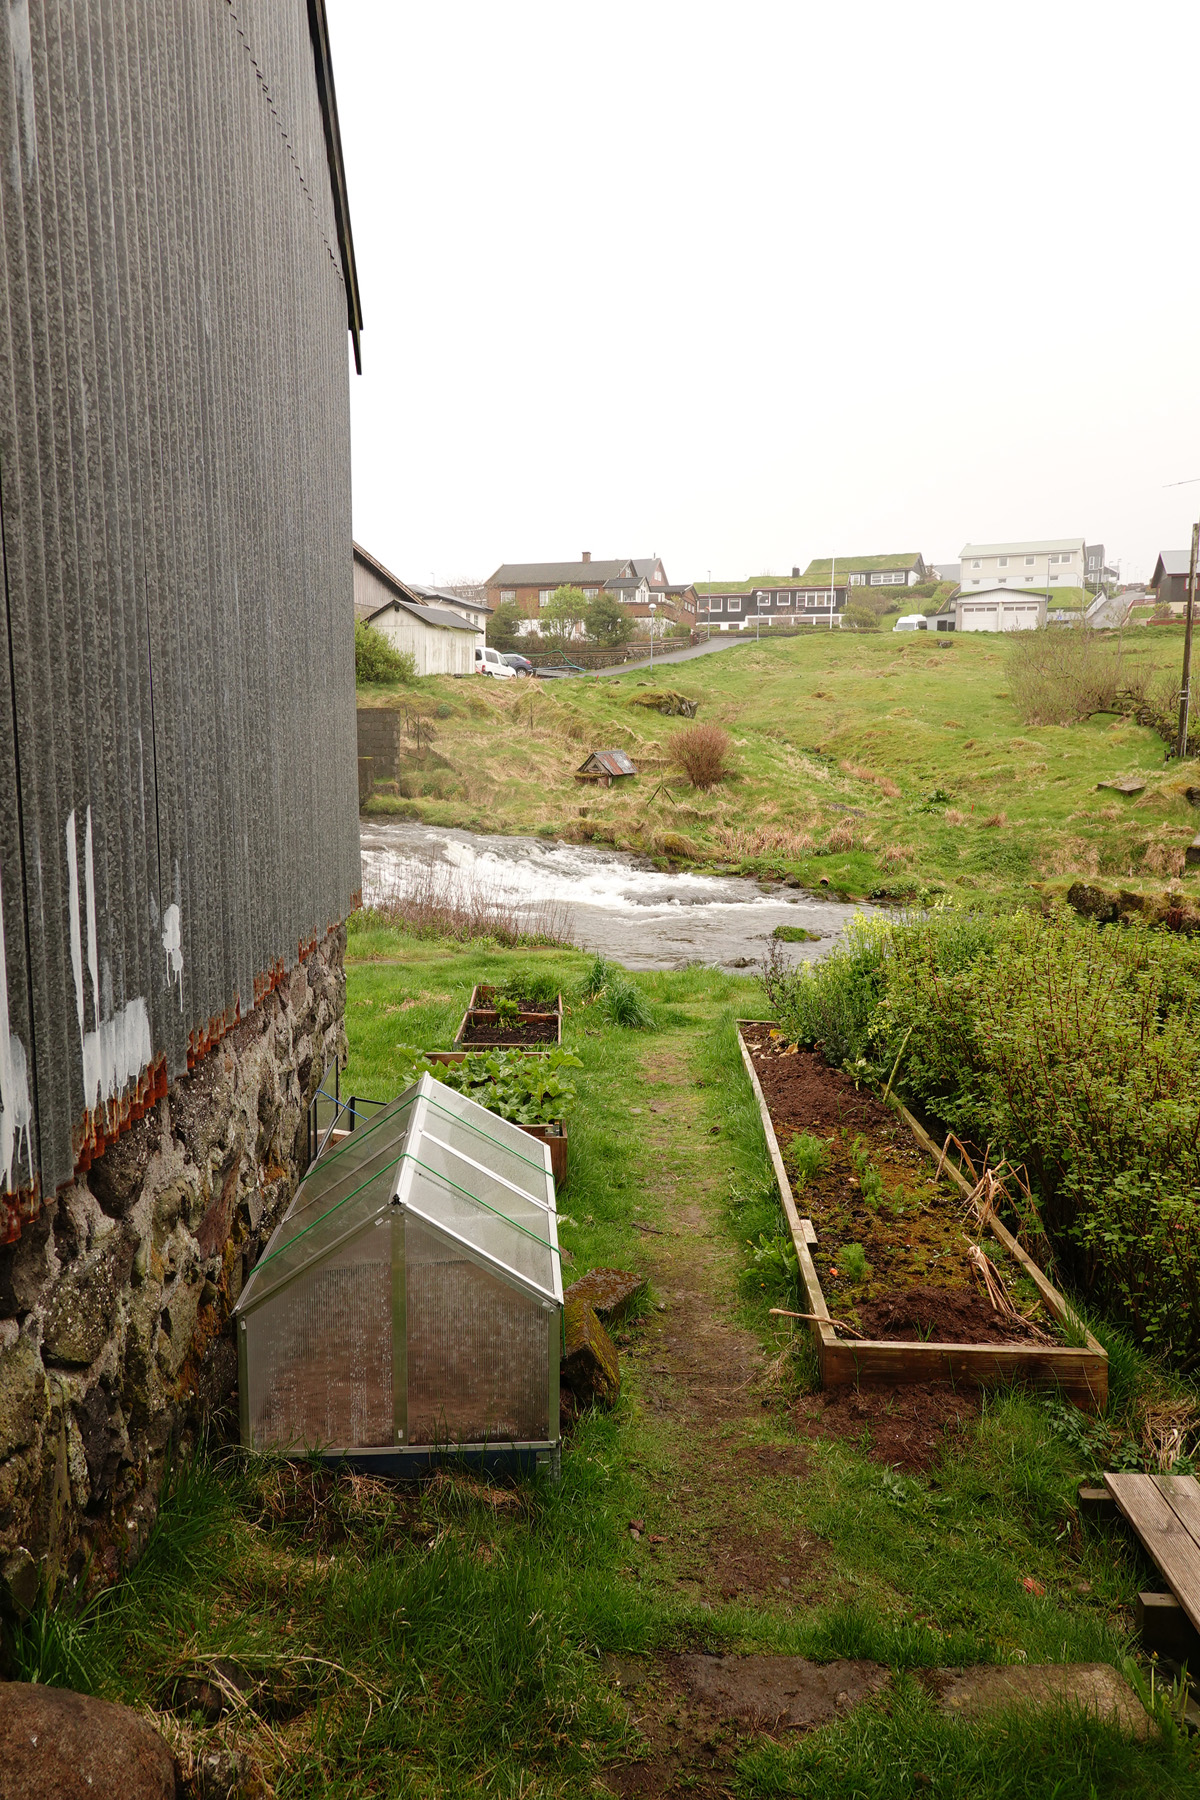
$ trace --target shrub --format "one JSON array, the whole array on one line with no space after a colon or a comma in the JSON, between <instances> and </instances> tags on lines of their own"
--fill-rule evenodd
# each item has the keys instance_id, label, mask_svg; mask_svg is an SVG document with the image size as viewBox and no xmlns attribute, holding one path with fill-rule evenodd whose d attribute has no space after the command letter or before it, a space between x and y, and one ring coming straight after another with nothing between
<instances>
[{"instance_id":1,"label":"shrub","mask_svg":"<svg viewBox=\"0 0 1200 1800\"><path fill-rule=\"evenodd\" d=\"M860 630L874 631L880 629L880 616L866 600L856 600L847 604L842 615L844 624Z\"/></svg>"},{"instance_id":2,"label":"shrub","mask_svg":"<svg viewBox=\"0 0 1200 1800\"><path fill-rule=\"evenodd\" d=\"M729 772L730 737L722 728L712 723L701 723L686 728L674 738L671 755L672 763L686 774L693 787L706 791L723 780Z\"/></svg>"},{"instance_id":3,"label":"shrub","mask_svg":"<svg viewBox=\"0 0 1200 1800\"><path fill-rule=\"evenodd\" d=\"M1012 698L1025 722L1030 725L1065 724L1089 717L1093 712L1115 709L1120 683L1119 646L1107 635L1084 628L1056 626L1014 634L1007 653L1007 677Z\"/></svg>"},{"instance_id":4,"label":"shrub","mask_svg":"<svg viewBox=\"0 0 1200 1800\"><path fill-rule=\"evenodd\" d=\"M417 666L413 652L396 650L385 635L360 620L355 622L355 647L356 685L401 683L407 685L417 680Z\"/></svg>"},{"instance_id":5,"label":"shrub","mask_svg":"<svg viewBox=\"0 0 1200 1800\"><path fill-rule=\"evenodd\" d=\"M604 647L618 647L626 643L633 636L634 626L633 619L622 605L609 596L599 595L586 607L585 627L589 641Z\"/></svg>"},{"instance_id":6,"label":"shrub","mask_svg":"<svg viewBox=\"0 0 1200 1800\"><path fill-rule=\"evenodd\" d=\"M819 962L788 964L775 942L770 943L763 973L764 988L779 1023L796 1042L822 1051L833 1067L857 1060L867 1047L869 1026L880 992L888 930L882 921L861 916L852 919L841 943Z\"/></svg>"},{"instance_id":7,"label":"shrub","mask_svg":"<svg viewBox=\"0 0 1200 1800\"><path fill-rule=\"evenodd\" d=\"M486 644L503 652L515 650L520 643L522 615L516 601L507 601L498 605L486 623Z\"/></svg>"}]
</instances>

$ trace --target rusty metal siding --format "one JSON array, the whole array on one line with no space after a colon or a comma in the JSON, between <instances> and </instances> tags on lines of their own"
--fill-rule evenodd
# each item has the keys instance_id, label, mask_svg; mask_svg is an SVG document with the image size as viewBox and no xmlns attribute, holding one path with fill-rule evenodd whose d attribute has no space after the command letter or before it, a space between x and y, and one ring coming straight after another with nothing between
<instances>
[{"instance_id":1,"label":"rusty metal siding","mask_svg":"<svg viewBox=\"0 0 1200 1800\"><path fill-rule=\"evenodd\" d=\"M4 606L0 624L0 939L8 1017L0 1000L0 1239L94 1154L352 908L358 889L346 291L305 0L10 0L0 11L0 505Z\"/></svg>"}]
</instances>

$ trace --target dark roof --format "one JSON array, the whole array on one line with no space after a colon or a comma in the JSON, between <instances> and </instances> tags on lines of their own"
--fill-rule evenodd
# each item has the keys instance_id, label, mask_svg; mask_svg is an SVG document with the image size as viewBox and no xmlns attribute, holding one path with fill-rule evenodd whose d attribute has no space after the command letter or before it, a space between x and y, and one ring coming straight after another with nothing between
<instances>
[{"instance_id":1,"label":"dark roof","mask_svg":"<svg viewBox=\"0 0 1200 1800\"><path fill-rule=\"evenodd\" d=\"M347 303L347 325L353 341L356 370L361 375L361 349L362 315L350 221L348 199L328 35L325 0L307 0L310 34L313 50L316 83L324 130L326 152Z\"/></svg>"},{"instance_id":2,"label":"dark roof","mask_svg":"<svg viewBox=\"0 0 1200 1800\"><path fill-rule=\"evenodd\" d=\"M487 587L533 585L557 587L564 585L600 585L611 578L622 576L631 566L631 559L625 560L556 562L501 565L488 580Z\"/></svg>"},{"instance_id":3,"label":"dark roof","mask_svg":"<svg viewBox=\"0 0 1200 1800\"><path fill-rule=\"evenodd\" d=\"M610 775L637 775L636 767L626 752L620 749L604 751L592 751L580 767L580 773L586 772L591 765L598 764Z\"/></svg>"},{"instance_id":4,"label":"dark roof","mask_svg":"<svg viewBox=\"0 0 1200 1800\"><path fill-rule=\"evenodd\" d=\"M649 580L653 577L655 569L659 566L661 559L654 557L650 558L635 558L630 560L635 575L645 575ZM666 573L664 568L664 582Z\"/></svg>"},{"instance_id":5,"label":"dark roof","mask_svg":"<svg viewBox=\"0 0 1200 1800\"><path fill-rule=\"evenodd\" d=\"M416 597L436 603L444 603L455 608L465 606L477 611L490 614L493 610L482 597L478 598L458 595L451 590L444 590L409 582L404 584Z\"/></svg>"},{"instance_id":6,"label":"dark roof","mask_svg":"<svg viewBox=\"0 0 1200 1800\"><path fill-rule=\"evenodd\" d=\"M402 610L418 618L430 626L445 629L467 630L477 635L479 628L462 615L445 608L434 607L394 597L368 615L368 623L377 618L380 614L394 610Z\"/></svg>"},{"instance_id":7,"label":"dark roof","mask_svg":"<svg viewBox=\"0 0 1200 1800\"><path fill-rule=\"evenodd\" d=\"M638 590L643 586L644 577L615 577L605 581L604 586L606 591L615 591ZM661 589L653 591L662 592Z\"/></svg>"}]
</instances>

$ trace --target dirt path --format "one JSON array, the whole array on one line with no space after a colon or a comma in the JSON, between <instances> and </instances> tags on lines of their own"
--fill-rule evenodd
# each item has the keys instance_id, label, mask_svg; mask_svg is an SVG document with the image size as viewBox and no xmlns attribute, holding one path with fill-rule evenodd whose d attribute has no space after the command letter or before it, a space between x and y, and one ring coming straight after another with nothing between
<instances>
[{"instance_id":1,"label":"dirt path","mask_svg":"<svg viewBox=\"0 0 1200 1800\"><path fill-rule=\"evenodd\" d=\"M663 1045L647 1054L642 1119L645 1152L640 1222L647 1227L645 1262L662 1306L622 1342L622 1361L637 1417L638 1462L655 1474L659 1507L631 1544L632 1572L671 1605L684 1596L704 1609L732 1604L785 1615L818 1601L823 1591L822 1551L799 1527L794 1496L807 1464L806 1453L769 1376L769 1360L756 1338L736 1322L740 1261L720 1214L728 1168L720 1138L705 1125L703 1098L683 1052ZM663 1657L651 1663L627 1658L614 1669L629 1695L633 1720L652 1747L646 1760L608 1773L609 1785L620 1795L725 1794L738 1729L688 1689L681 1658Z\"/></svg>"}]
</instances>

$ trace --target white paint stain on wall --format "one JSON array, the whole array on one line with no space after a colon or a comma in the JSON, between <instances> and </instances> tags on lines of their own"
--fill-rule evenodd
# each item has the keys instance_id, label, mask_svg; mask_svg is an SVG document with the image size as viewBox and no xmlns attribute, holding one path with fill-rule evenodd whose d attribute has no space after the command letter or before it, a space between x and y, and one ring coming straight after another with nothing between
<instances>
[{"instance_id":1,"label":"white paint stain on wall","mask_svg":"<svg viewBox=\"0 0 1200 1800\"><path fill-rule=\"evenodd\" d=\"M83 968L83 917L81 913L76 814L73 809L66 823L66 851L69 881L69 916L72 968L74 977L83 1069L84 1103L89 1110L119 1094L129 1081L139 1076L152 1060L150 1021L145 997L138 996L116 1009L109 1007L110 1016L102 1019L91 810L87 809L84 836L84 891L86 912L87 964L95 1029L86 1029L87 1012Z\"/></svg>"},{"instance_id":2,"label":"white paint stain on wall","mask_svg":"<svg viewBox=\"0 0 1200 1800\"><path fill-rule=\"evenodd\" d=\"M11 1190L16 1184L13 1179L14 1158L19 1158L23 1146L24 1161L32 1181L31 1108L26 1051L21 1039L10 1031L2 893L0 893L0 1164L3 1168L3 1190Z\"/></svg>"},{"instance_id":3,"label":"white paint stain on wall","mask_svg":"<svg viewBox=\"0 0 1200 1800\"><path fill-rule=\"evenodd\" d=\"M168 981L178 983L180 1011L183 1011L183 989L182 985L183 957L181 946L181 911L179 905L173 903L166 908L163 917L162 943L166 954Z\"/></svg>"}]
</instances>

